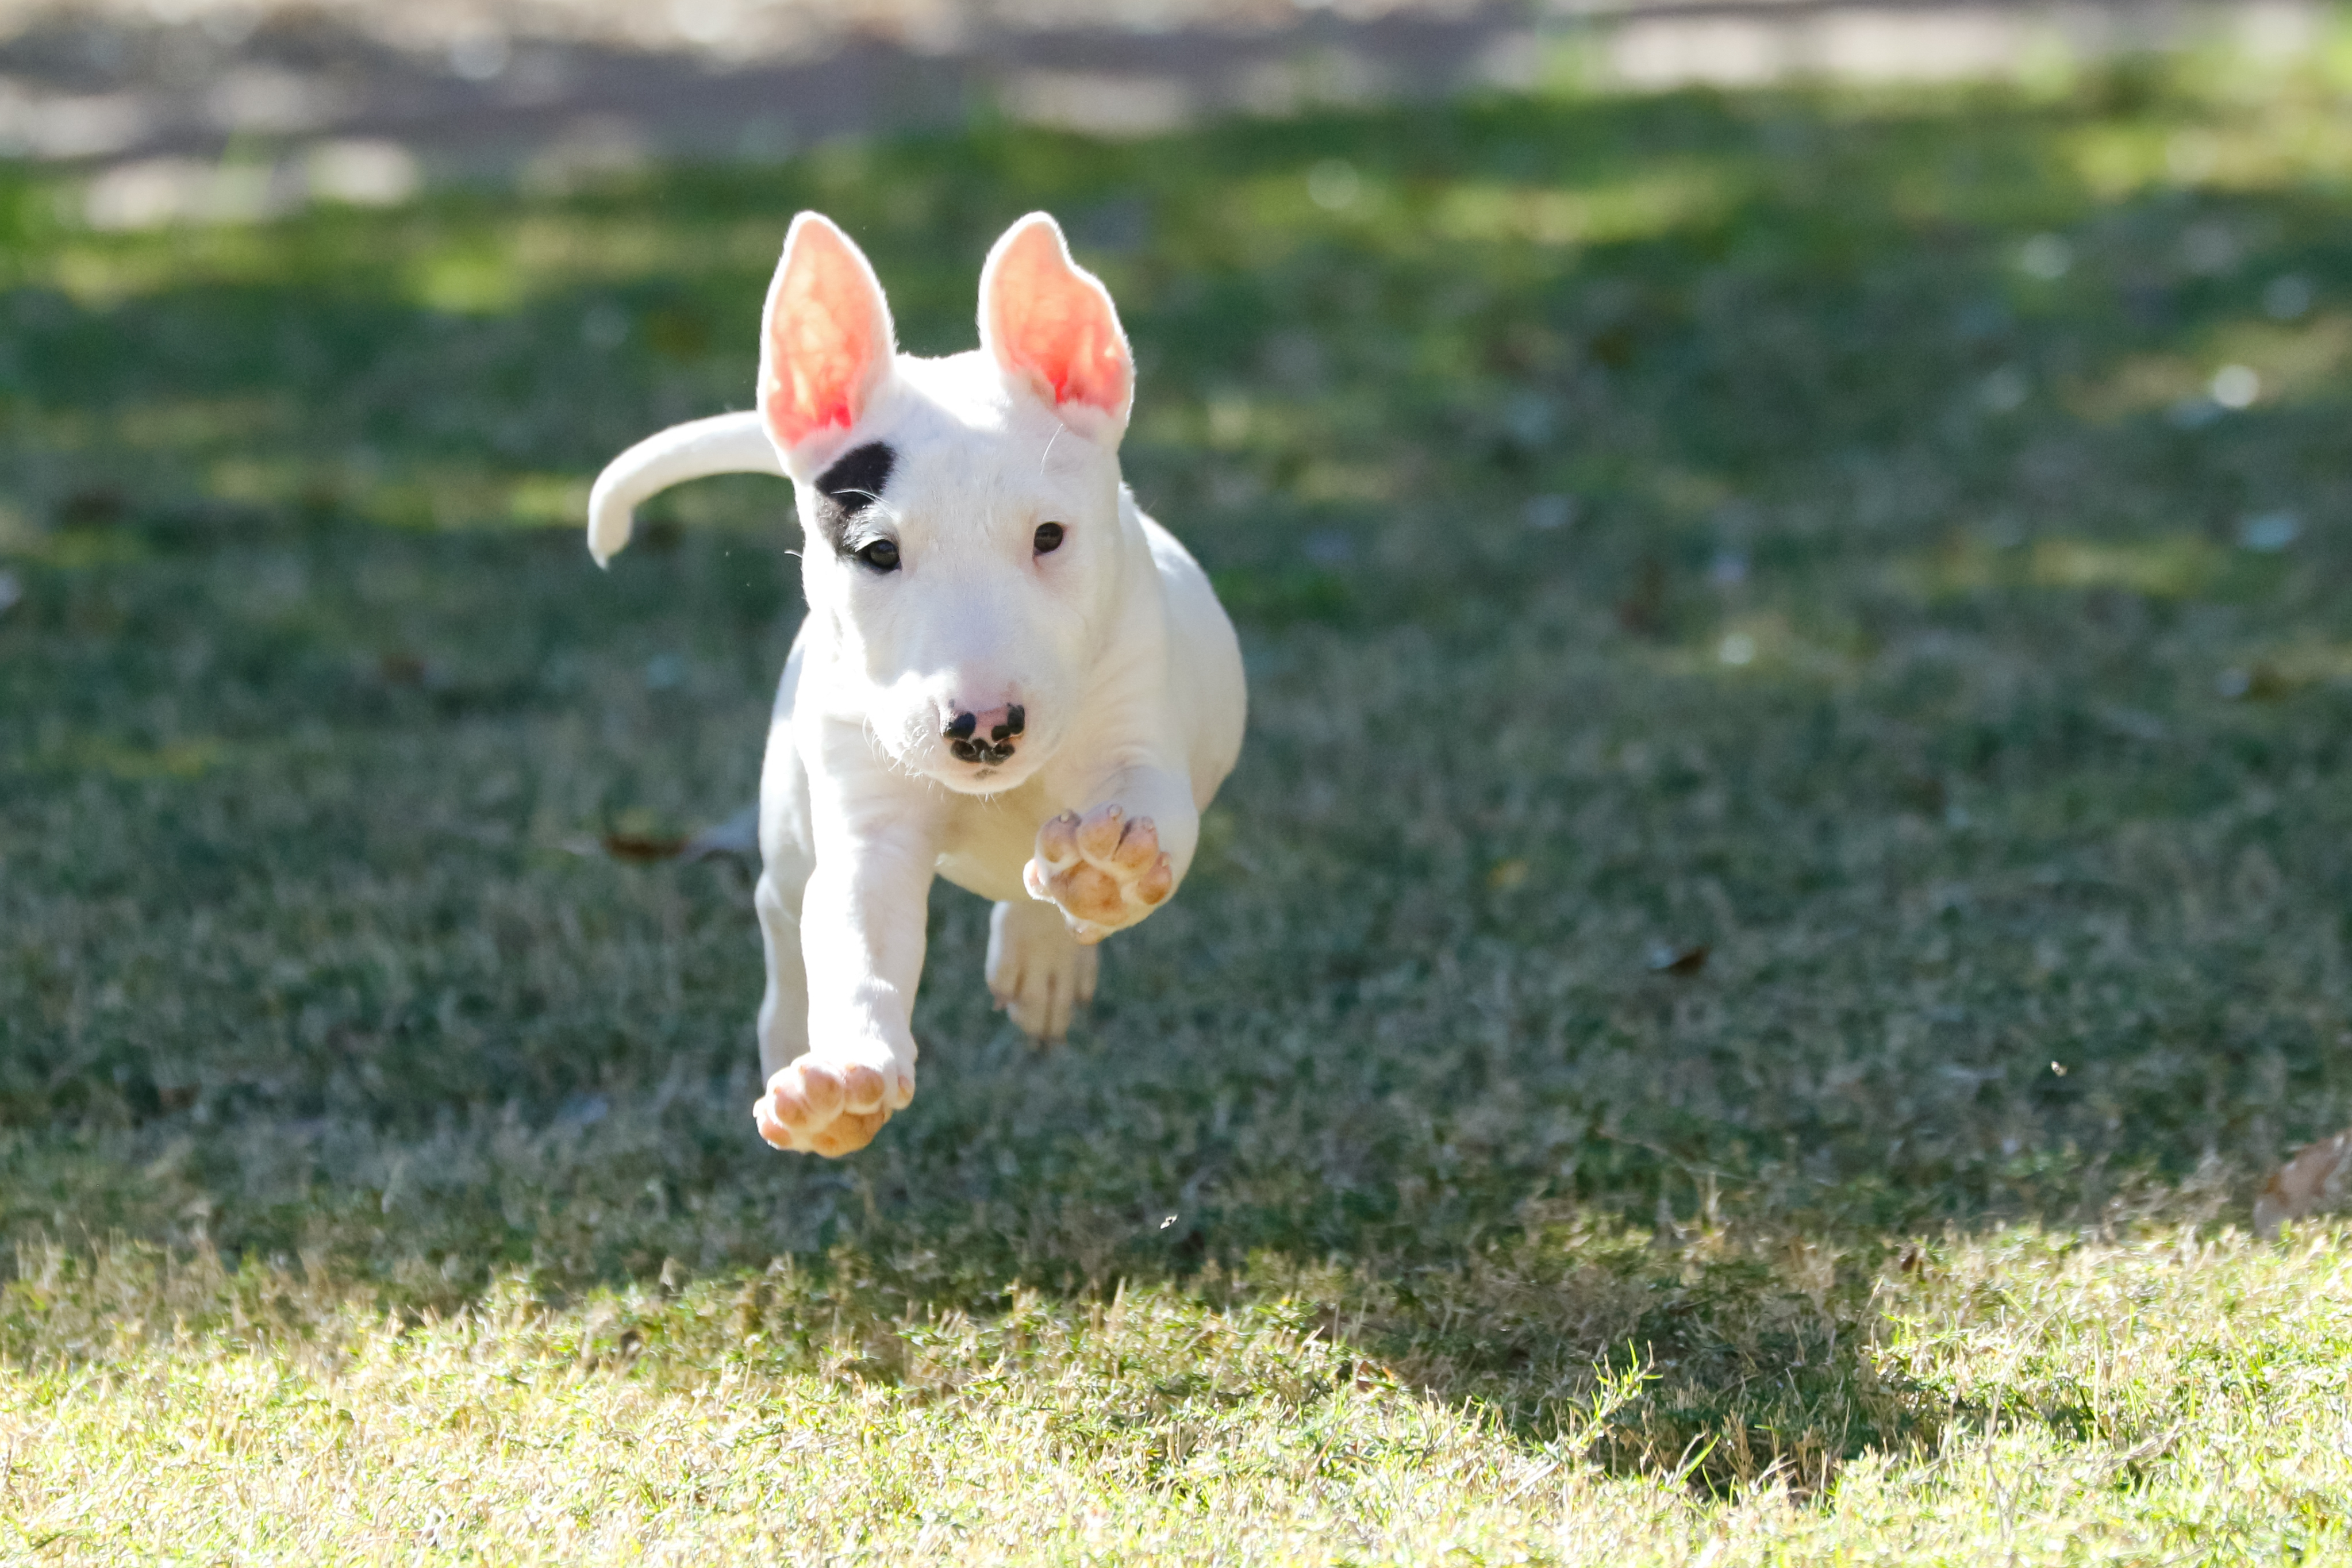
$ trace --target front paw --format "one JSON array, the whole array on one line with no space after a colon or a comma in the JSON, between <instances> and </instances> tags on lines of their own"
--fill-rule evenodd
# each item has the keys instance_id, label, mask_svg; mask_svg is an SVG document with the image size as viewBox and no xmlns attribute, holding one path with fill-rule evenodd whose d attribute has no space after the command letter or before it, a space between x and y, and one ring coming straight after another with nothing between
<instances>
[{"instance_id":1,"label":"front paw","mask_svg":"<svg viewBox=\"0 0 2352 1568\"><path fill-rule=\"evenodd\" d=\"M1121 806L1108 804L1081 817L1069 812L1046 821L1038 833L1034 856L1024 868L1024 884L1033 898L1059 906L1073 934L1083 943L1096 943L1112 932L1139 921L1168 897L1175 882L1171 859L1160 848L1151 818L1127 819Z\"/></svg>"},{"instance_id":2,"label":"front paw","mask_svg":"<svg viewBox=\"0 0 2352 1568\"><path fill-rule=\"evenodd\" d=\"M914 1089L913 1068L893 1058L879 1067L861 1061L826 1060L810 1052L772 1076L752 1109L760 1136L779 1149L837 1157L866 1146L895 1110L909 1103Z\"/></svg>"}]
</instances>

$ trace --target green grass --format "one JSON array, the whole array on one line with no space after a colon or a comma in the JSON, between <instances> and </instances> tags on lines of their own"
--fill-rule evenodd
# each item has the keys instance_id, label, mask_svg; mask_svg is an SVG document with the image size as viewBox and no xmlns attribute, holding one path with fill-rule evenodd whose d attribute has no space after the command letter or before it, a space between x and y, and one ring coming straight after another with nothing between
<instances>
[{"instance_id":1,"label":"green grass","mask_svg":"<svg viewBox=\"0 0 2352 1568\"><path fill-rule=\"evenodd\" d=\"M1255 124L1109 147L1017 128L820 153L779 168L673 169L569 195L450 191L395 212L316 211L262 228L89 234L45 176L0 176L0 559L24 596L0 617L0 1227L18 1248L0 1306L0 1551L64 1559L704 1558L716 1552L995 1558L2156 1562L2347 1554L2346 1251L2333 1232L2262 1247L2237 1236L2254 1173L2352 1117L2352 145L2340 79L2201 60L2085 78L2066 93L1555 95ZM758 300L791 212L825 208L870 247L911 349L967 347L979 258L1010 217L1048 205L1118 292L1143 370L1129 477L1216 574L1250 659L1253 732L1181 898L1108 952L1104 998L1064 1050L1035 1054L985 1005L978 901L935 900L920 1095L868 1151L838 1164L775 1156L750 1130L758 951L739 873L594 854L600 837L690 828L746 801L795 606L782 492L750 479L681 491L608 575L589 565L576 523L595 466L656 425L747 401ZM2251 407L2199 400L2227 364L2258 373Z\"/></svg>"}]
</instances>

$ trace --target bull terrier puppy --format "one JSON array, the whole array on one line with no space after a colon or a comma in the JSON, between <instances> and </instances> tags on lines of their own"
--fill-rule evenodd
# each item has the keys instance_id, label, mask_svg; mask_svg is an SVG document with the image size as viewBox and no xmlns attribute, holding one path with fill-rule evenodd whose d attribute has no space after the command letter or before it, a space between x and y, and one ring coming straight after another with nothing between
<instances>
[{"instance_id":1,"label":"bull terrier puppy","mask_svg":"<svg viewBox=\"0 0 2352 1568\"><path fill-rule=\"evenodd\" d=\"M1097 942L1150 916L1181 884L1195 852L1201 813L1236 762L1246 693L1236 637L1202 569L1174 538L1136 507L1117 458L1133 398L1133 361L1108 290L1073 261L1054 218L1033 213L998 239L980 275L979 350L935 360L898 353L885 295L865 255L825 216L805 212L793 220L763 309L756 409L680 425L637 444L605 468L591 494L588 548L602 565L628 542L635 505L670 484L721 472L782 473L795 486L807 612L782 674L766 744L758 827L763 868L755 894L768 975L756 1026L766 1087L752 1109L758 1131L774 1147L836 1157L864 1146L915 1091L917 1051L909 1017L925 955L927 893L935 874L993 902L984 977L998 1004L1035 1040L1056 1041L1097 983Z\"/></svg>"}]
</instances>

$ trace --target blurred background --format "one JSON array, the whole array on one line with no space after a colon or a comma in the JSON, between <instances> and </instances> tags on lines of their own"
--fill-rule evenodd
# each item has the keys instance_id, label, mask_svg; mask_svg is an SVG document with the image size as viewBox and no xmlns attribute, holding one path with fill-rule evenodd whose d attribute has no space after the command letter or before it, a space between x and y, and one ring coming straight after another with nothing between
<instances>
[{"instance_id":1,"label":"blurred background","mask_svg":"<svg viewBox=\"0 0 2352 1568\"><path fill-rule=\"evenodd\" d=\"M2044 80L2100 58L2226 41L2273 60L2314 51L2327 12L2316 0L2200 5L2165 0L2083 0L2059 5L1970 0L677 0L665 5L502 0L392 5L368 0L173 0L61 5L10 1L0 16L0 151L87 174L86 216L100 227L272 216L313 196L363 202L397 201L424 179L518 170L542 184L668 157L773 159L841 135L958 126L981 114L1110 136L1166 132L1212 118L1561 83L1638 90L1700 84L1745 88L1795 79L1881 81Z\"/></svg>"},{"instance_id":2,"label":"blurred background","mask_svg":"<svg viewBox=\"0 0 2352 1568\"><path fill-rule=\"evenodd\" d=\"M2325 5L1199 1L15 5L0 19L0 1230L17 1242L112 1237L305 1259L425 1300L460 1299L503 1268L561 1283L760 1265L782 1252L857 1259L924 1301L1330 1257L1388 1271L1541 1243L1563 1215L1673 1240L1737 1223L1874 1245L1906 1227L2011 1215L2105 1225L2156 1212L2235 1213L2286 1150L2352 1121L2352 32ZM1250 660L1253 732L1182 898L1110 949L1104 996L1066 1050L1035 1054L986 1005L978 901L936 895L916 1104L852 1162L779 1159L750 1130L759 962L742 867L676 850L751 797L768 698L800 612L786 495L772 480L716 480L664 497L609 574L581 545L586 485L606 458L658 426L748 402L760 298L793 212L825 209L870 249L910 351L970 347L979 261L1012 217L1049 206L1117 295L1141 366L1128 475L1212 571Z\"/></svg>"}]
</instances>

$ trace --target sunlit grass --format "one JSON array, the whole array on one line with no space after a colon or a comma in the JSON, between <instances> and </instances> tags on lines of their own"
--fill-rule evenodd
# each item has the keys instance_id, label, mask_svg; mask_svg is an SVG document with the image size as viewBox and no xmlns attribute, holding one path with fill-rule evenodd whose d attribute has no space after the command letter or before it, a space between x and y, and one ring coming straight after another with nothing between
<instances>
[{"instance_id":1,"label":"sunlit grass","mask_svg":"<svg viewBox=\"0 0 2352 1568\"><path fill-rule=\"evenodd\" d=\"M32 1255L4 1298L12 1369L0 1373L0 1437L10 1448L13 1543L68 1563L198 1557L564 1562L860 1554L896 1561L1058 1562L1074 1555L1159 1561L1914 1562L2132 1563L2156 1556L2320 1559L2352 1545L2340 1503L2352 1477L2344 1369L2352 1341L2341 1241L2323 1234L2276 1251L2188 1229L2101 1245L2033 1233L1910 1249L1881 1277L1862 1358L1883 1382L1874 1398L1936 1413L1916 1434L1832 1471L1820 1452L1759 1459L1784 1435L1740 1426L1652 1468L1595 1468L1610 1422L1681 1375L1670 1359L1591 1365L1559 1392L1540 1431L1523 1434L1413 1392L1413 1366L1371 1359L1329 1330L1377 1309L1343 1278L1220 1306L1157 1288L1071 1304L1023 1296L989 1319L895 1312L886 1299L786 1268L734 1280L643 1287L556 1309L505 1281L452 1317L390 1317L316 1277L113 1252L87 1264ZM1712 1499L1686 1478L1727 1464L1746 1479ZM1828 1316L1801 1291L1786 1299L1791 1318Z\"/></svg>"}]
</instances>

